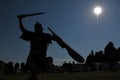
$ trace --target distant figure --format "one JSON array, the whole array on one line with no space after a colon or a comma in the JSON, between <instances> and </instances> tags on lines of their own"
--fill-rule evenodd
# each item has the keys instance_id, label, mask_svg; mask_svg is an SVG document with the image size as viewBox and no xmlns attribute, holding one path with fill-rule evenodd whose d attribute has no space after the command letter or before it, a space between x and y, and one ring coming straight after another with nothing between
<instances>
[{"instance_id":1,"label":"distant figure","mask_svg":"<svg viewBox=\"0 0 120 80\"><path fill-rule=\"evenodd\" d=\"M20 29L22 32L23 34L19 37L22 39L26 41L29 41L30 43L30 54L29 54L26 62L27 70L28 68L31 72L31 75L28 80L39 80L39 75L38 77L39 72L44 72L46 69L46 58L47 46L52 43L50 42L55 39L51 36L51 35L47 33L43 33L43 29L41 24L37 22L36 23L34 27L35 32L32 32L25 29L22 23L22 18L23 18L22 16L18 16L19 21L19 25Z\"/></svg>"}]
</instances>

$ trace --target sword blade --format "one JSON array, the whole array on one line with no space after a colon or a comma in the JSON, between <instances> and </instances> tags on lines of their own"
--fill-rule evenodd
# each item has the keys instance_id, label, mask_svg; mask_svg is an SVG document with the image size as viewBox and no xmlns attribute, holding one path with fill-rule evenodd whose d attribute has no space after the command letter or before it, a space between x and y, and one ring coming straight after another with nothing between
<instances>
[{"instance_id":1,"label":"sword blade","mask_svg":"<svg viewBox=\"0 0 120 80\"><path fill-rule=\"evenodd\" d=\"M27 17L32 16L45 14L45 12L39 12L41 13L37 13L27 14L18 15L18 17Z\"/></svg>"},{"instance_id":2,"label":"sword blade","mask_svg":"<svg viewBox=\"0 0 120 80\"><path fill-rule=\"evenodd\" d=\"M45 14L45 12L41 12L39 13L35 13L29 14L25 14L24 17L32 16Z\"/></svg>"}]
</instances>

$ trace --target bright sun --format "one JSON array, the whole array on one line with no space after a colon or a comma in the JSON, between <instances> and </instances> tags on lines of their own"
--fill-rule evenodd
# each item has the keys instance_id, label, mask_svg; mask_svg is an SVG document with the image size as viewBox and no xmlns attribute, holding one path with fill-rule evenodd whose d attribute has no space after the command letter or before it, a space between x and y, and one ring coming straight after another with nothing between
<instances>
[{"instance_id":1,"label":"bright sun","mask_svg":"<svg viewBox=\"0 0 120 80\"><path fill-rule=\"evenodd\" d=\"M102 8L98 6L96 7L95 7L93 11L94 11L94 12L97 16L98 17L102 12Z\"/></svg>"}]
</instances>

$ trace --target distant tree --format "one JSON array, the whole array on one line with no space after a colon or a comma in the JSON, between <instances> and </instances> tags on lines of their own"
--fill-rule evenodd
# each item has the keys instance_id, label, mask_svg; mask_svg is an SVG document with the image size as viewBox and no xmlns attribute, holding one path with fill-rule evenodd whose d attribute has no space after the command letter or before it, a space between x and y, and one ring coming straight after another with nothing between
<instances>
[{"instance_id":1,"label":"distant tree","mask_svg":"<svg viewBox=\"0 0 120 80\"><path fill-rule=\"evenodd\" d=\"M89 55L88 55L86 59L86 63L88 67L88 70L95 70L95 65L94 64L95 60L95 56L93 51L93 49Z\"/></svg>"},{"instance_id":2,"label":"distant tree","mask_svg":"<svg viewBox=\"0 0 120 80\"><path fill-rule=\"evenodd\" d=\"M4 63L1 59L0 61L0 73L1 75L4 71Z\"/></svg>"},{"instance_id":3,"label":"distant tree","mask_svg":"<svg viewBox=\"0 0 120 80\"><path fill-rule=\"evenodd\" d=\"M75 62L73 60L72 65L75 65Z\"/></svg>"},{"instance_id":4,"label":"distant tree","mask_svg":"<svg viewBox=\"0 0 120 80\"><path fill-rule=\"evenodd\" d=\"M47 70L48 72L52 72L53 70L53 58L51 57L47 57L46 60Z\"/></svg>"},{"instance_id":5,"label":"distant tree","mask_svg":"<svg viewBox=\"0 0 120 80\"><path fill-rule=\"evenodd\" d=\"M68 70L66 61L64 61L62 65L63 68L66 73Z\"/></svg>"},{"instance_id":6,"label":"distant tree","mask_svg":"<svg viewBox=\"0 0 120 80\"><path fill-rule=\"evenodd\" d=\"M72 72L73 67L71 62L67 63L66 62L65 60L62 66L65 72ZM75 64L74 63L74 65L75 65Z\"/></svg>"},{"instance_id":7,"label":"distant tree","mask_svg":"<svg viewBox=\"0 0 120 80\"><path fill-rule=\"evenodd\" d=\"M20 67L19 63L15 63L15 67L13 68L15 68L15 72L18 72L19 70L19 65Z\"/></svg>"},{"instance_id":8,"label":"distant tree","mask_svg":"<svg viewBox=\"0 0 120 80\"><path fill-rule=\"evenodd\" d=\"M0 69L4 68L3 67L4 62L1 60L0 61Z\"/></svg>"},{"instance_id":9,"label":"distant tree","mask_svg":"<svg viewBox=\"0 0 120 80\"><path fill-rule=\"evenodd\" d=\"M73 68L72 63L70 61L68 64L68 72L72 72Z\"/></svg>"},{"instance_id":10,"label":"distant tree","mask_svg":"<svg viewBox=\"0 0 120 80\"><path fill-rule=\"evenodd\" d=\"M88 66L92 64L95 60L93 49L90 54L87 56L86 60L86 64L88 64Z\"/></svg>"},{"instance_id":11,"label":"distant tree","mask_svg":"<svg viewBox=\"0 0 120 80\"><path fill-rule=\"evenodd\" d=\"M120 46L116 51L116 60L115 58L116 62L120 62Z\"/></svg>"},{"instance_id":12,"label":"distant tree","mask_svg":"<svg viewBox=\"0 0 120 80\"><path fill-rule=\"evenodd\" d=\"M110 65L111 71L113 68L113 66L116 61L116 48L115 48L113 43L111 42L109 42L106 46L104 50L105 62L108 62Z\"/></svg>"},{"instance_id":13,"label":"distant tree","mask_svg":"<svg viewBox=\"0 0 120 80\"><path fill-rule=\"evenodd\" d=\"M100 51L95 53L95 57L94 58L96 63L103 63L104 61L104 56L103 51Z\"/></svg>"},{"instance_id":14,"label":"distant tree","mask_svg":"<svg viewBox=\"0 0 120 80\"><path fill-rule=\"evenodd\" d=\"M7 65L7 73L14 73L14 69L13 62L8 62Z\"/></svg>"},{"instance_id":15,"label":"distant tree","mask_svg":"<svg viewBox=\"0 0 120 80\"><path fill-rule=\"evenodd\" d=\"M51 57L47 57L46 60L47 64L49 65L53 64L53 58Z\"/></svg>"},{"instance_id":16,"label":"distant tree","mask_svg":"<svg viewBox=\"0 0 120 80\"><path fill-rule=\"evenodd\" d=\"M26 67L24 62L22 62L20 67L20 71L24 73L26 72Z\"/></svg>"},{"instance_id":17,"label":"distant tree","mask_svg":"<svg viewBox=\"0 0 120 80\"><path fill-rule=\"evenodd\" d=\"M105 61L109 63L113 63L115 61L116 49L114 46L115 45L111 42L109 42L106 46L104 50Z\"/></svg>"}]
</instances>

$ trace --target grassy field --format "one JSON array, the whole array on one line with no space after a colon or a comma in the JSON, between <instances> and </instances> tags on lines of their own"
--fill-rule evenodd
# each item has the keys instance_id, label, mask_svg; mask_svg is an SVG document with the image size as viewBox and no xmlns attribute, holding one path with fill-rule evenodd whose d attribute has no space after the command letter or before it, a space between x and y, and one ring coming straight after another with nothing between
<instances>
[{"instance_id":1,"label":"grassy field","mask_svg":"<svg viewBox=\"0 0 120 80\"><path fill-rule=\"evenodd\" d=\"M40 76L41 80L120 80L120 71L96 71L92 72L86 72L72 73L66 73L68 74L62 73L51 73L47 74L49 73L40 74ZM23 74L25 75L21 74L14 74L10 75L6 77L2 75L1 76L2 80L27 80L28 76L29 75Z\"/></svg>"}]
</instances>

